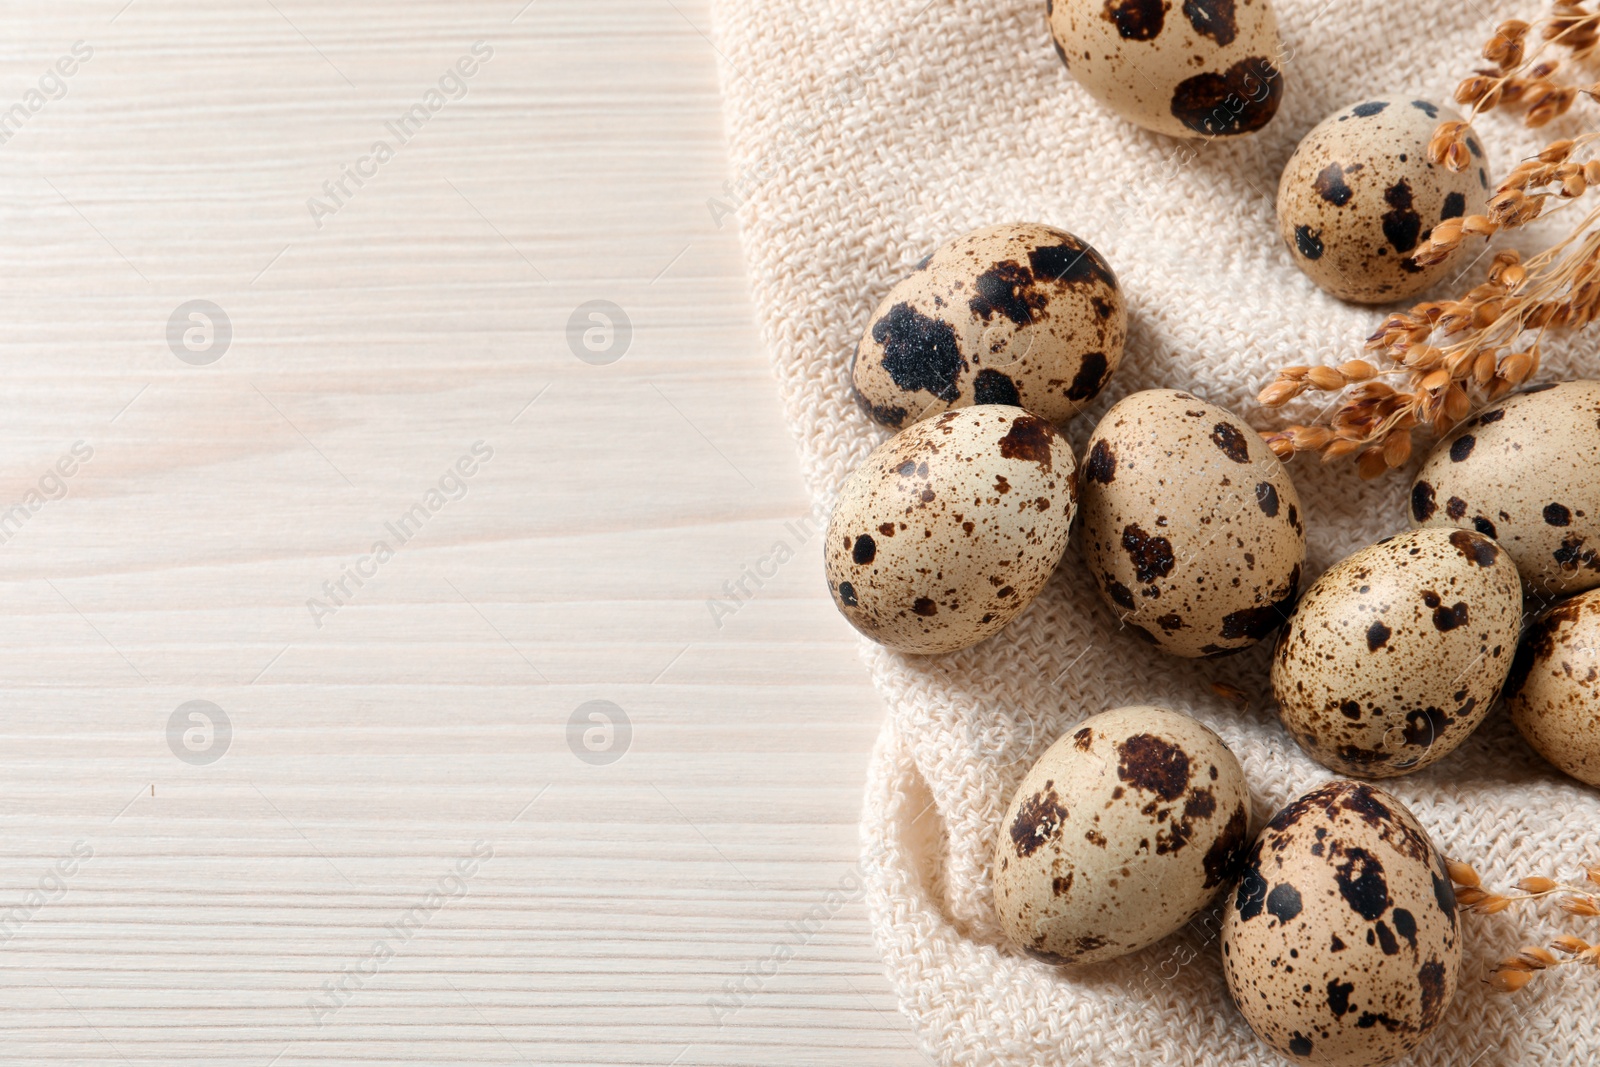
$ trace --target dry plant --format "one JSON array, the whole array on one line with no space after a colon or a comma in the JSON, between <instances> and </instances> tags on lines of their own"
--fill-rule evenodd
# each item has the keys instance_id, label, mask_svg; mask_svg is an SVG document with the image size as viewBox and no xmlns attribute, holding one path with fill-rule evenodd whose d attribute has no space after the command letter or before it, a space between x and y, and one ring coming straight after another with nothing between
<instances>
[{"instance_id":1,"label":"dry plant","mask_svg":"<svg viewBox=\"0 0 1600 1067\"><path fill-rule=\"evenodd\" d=\"M1324 461L1354 455L1363 479L1404 464L1412 453L1414 429L1442 434L1527 381L1539 369L1541 343L1549 330L1582 329L1600 316L1600 208L1587 201L1565 237L1527 260L1513 249L1495 254L1485 280L1458 298L1425 302L1389 316L1364 345L1369 355L1334 366L1287 366L1257 397L1261 405L1276 409L1306 392L1341 393L1340 401L1323 425L1294 425L1262 434L1279 458L1288 459L1298 452L1317 452ZM1477 72L1457 86L1456 100L1471 107L1467 120L1442 122L1428 147L1429 159L1459 172L1472 160L1467 141L1471 120L1495 108L1521 108L1526 126L1539 127L1567 111L1581 94L1600 99L1600 83L1562 86L1553 79L1560 62L1543 56L1558 47L1580 61L1600 49L1600 16L1574 0L1559 0L1537 25L1517 20L1502 23L1481 53L1494 66ZM1483 213L1446 220L1435 226L1412 255L1420 265L1441 263L1466 242L1522 227L1580 201L1591 186L1600 186L1600 131L1557 140L1517 166L1495 190Z\"/></svg>"},{"instance_id":2,"label":"dry plant","mask_svg":"<svg viewBox=\"0 0 1600 1067\"><path fill-rule=\"evenodd\" d=\"M1600 917L1600 901L1594 893L1600 885L1600 866L1586 869L1586 885L1567 884L1545 877L1528 877L1515 884L1515 894L1498 894L1483 889L1479 874L1468 864L1450 861L1448 869L1458 903L1463 911L1494 915L1522 902L1560 896L1559 907L1568 914L1583 917ZM1502 992L1514 992L1524 987L1537 973L1558 967L1574 965L1600 967L1600 943L1591 944L1573 934L1553 938L1548 947L1534 945L1524 947L1515 955L1500 960L1486 981L1493 988Z\"/></svg>"}]
</instances>

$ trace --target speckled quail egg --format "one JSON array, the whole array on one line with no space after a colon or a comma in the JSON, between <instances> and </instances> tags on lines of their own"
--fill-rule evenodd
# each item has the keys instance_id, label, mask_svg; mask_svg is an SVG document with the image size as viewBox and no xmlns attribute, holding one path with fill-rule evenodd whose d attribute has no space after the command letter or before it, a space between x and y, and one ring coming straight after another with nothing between
<instances>
[{"instance_id":1,"label":"speckled quail egg","mask_svg":"<svg viewBox=\"0 0 1600 1067\"><path fill-rule=\"evenodd\" d=\"M1282 723L1314 759L1339 772L1379 778L1411 773L1448 755L1477 728L1502 688L1514 657L1521 620L1522 590L1516 567L1491 539L1468 530L1424 529L1392 537L1354 553L1325 572L1302 597L1278 644L1270 673Z\"/></svg>"},{"instance_id":2,"label":"speckled quail egg","mask_svg":"<svg viewBox=\"0 0 1600 1067\"><path fill-rule=\"evenodd\" d=\"M1555 767L1588 785L1600 787L1600 588L1570 598L1548 610L1527 630L1507 685L1507 703L1513 722L1531 746Z\"/></svg>"},{"instance_id":3,"label":"speckled quail egg","mask_svg":"<svg viewBox=\"0 0 1600 1067\"><path fill-rule=\"evenodd\" d=\"M1276 65L1280 52L1276 18L1268 0L1185 0L1181 5L1170 0L1055 0L1047 4L1047 16L1056 51L1072 75L1090 94L1126 120L1152 131L1180 137L1212 137L1251 133L1264 127L1276 114L1283 92L1283 75Z\"/></svg>"},{"instance_id":4,"label":"speckled quail egg","mask_svg":"<svg viewBox=\"0 0 1600 1067\"><path fill-rule=\"evenodd\" d=\"M1530 589L1545 599L1600 586L1600 430L1600 381L1576 381L1536 386L1513 395L1466 421L1441 441L1420 469L1410 495L1413 524L1470 528L1495 538L1513 559Z\"/></svg>"},{"instance_id":5,"label":"speckled quail egg","mask_svg":"<svg viewBox=\"0 0 1600 1067\"><path fill-rule=\"evenodd\" d=\"M872 315L853 360L852 379L858 402L877 422L896 427L953 408L977 404L1018 405L1056 423L1067 421L1099 393L1121 361L1127 328L1125 305L1112 269L1094 248L1067 232L1043 224L1019 223L978 230L946 243L922 261L916 271L892 287Z\"/></svg>"},{"instance_id":6,"label":"speckled quail egg","mask_svg":"<svg viewBox=\"0 0 1600 1067\"><path fill-rule=\"evenodd\" d=\"M843 483L830 519L825 549L826 579L839 610L860 632L889 647L914 654L947 652L973 645L999 631L1021 612L1047 582L1064 552L1076 507L1075 464L1070 443L1046 421L1017 407L986 405L960 409L914 424L876 449Z\"/></svg>"},{"instance_id":7,"label":"speckled quail egg","mask_svg":"<svg viewBox=\"0 0 1600 1067\"><path fill-rule=\"evenodd\" d=\"M997 914L1008 939L1028 953L1049 963L1089 963L1111 959L1147 946L1183 927L1232 880L1248 844L1249 794L1241 767L1220 738L1197 720L1161 707L1126 707L1091 717L1054 743L1027 772L1004 816L995 851L994 880Z\"/></svg>"},{"instance_id":8,"label":"speckled quail egg","mask_svg":"<svg viewBox=\"0 0 1600 1067\"><path fill-rule=\"evenodd\" d=\"M1298 498L1288 473L1257 433L1236 416L1187 392L1161 389L1130 394L1112 407L1097 425L1088 444L1081 480L1082 557L1103 595L1135 633L1165 651L1189 657L1218 655L1248 647L1266 636L1289 617L1298 589L1306 545Z\"/></svg>"},{"instance_id":9,"label":"speckled quail egg","mask_svg":"<svg viewBox=\"0 0 1600 1067\"><path fill-rule=\"evenodd\" d=\"M1399 95L1371 98L1343 109L1319 124L1302 140L1281 175L1277 204L1279 228L1295 264L1322 289L1346 301L1381 304L1416 294L1442 279L1465 251L1465 244L1440 263L1421 266L1410 255L1440 221L1480 212L1490 194L1487 165L1475 134L1467 137L1472 164L1460 173L1428 161L1427 146L1440 122L1461 118L1456 112L1423 99Z\"/></svg>"},{"instance_id":10,"label":"speckled quail egg","mask_svg":"<svg viewBox=\"0 0 1600 1067\"><path fill-rule=\"evenodd\" d=\"M1237 885L1225 906L1221 941L1226 982L1239 1010L1262 1041L1296 1063L1321 1067L1383 1067L1417 1048L1441 1019L1456 990L1461 953L1456 902L1444 861L1414 817L1395 797L1363 783L1332 781L1297 798L1274 817L1250 849Z\"/></svg>"}]
</instances>

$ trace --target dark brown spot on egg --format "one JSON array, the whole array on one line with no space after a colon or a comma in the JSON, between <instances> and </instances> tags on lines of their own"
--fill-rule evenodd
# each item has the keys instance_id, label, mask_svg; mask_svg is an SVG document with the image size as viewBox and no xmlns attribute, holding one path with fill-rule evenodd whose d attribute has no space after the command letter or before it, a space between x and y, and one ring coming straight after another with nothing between
<instances>
[{"instance_id":1,"label":"dark brown spot on egg","mask_svg":"<svg viewBox=\"0 0 1600 1067\"><path fill-rule=\"evenodd\" d=\"M1477 516L1472 520L1474 529L1478 532L1488 537L1492 538L1497 536L1497 531L1492 521L1482 516Z\"/></svg>"},{"instance_id":2,"label":"dark brown spot on egg","mask_svg":"<svg viewBox=\"0 0 1600 1067\"><path fill-rule=\"evenodd\" d=\"M1499 555L1499 547L1482 535L1461 530L1452 533L1449 538L1452 545L1471 563L1479 567L1487 568L1493 566Z\"/></svg>"},{"instance_id":3,"label":"dark brown spot on egg","mask_svg":"<svg viewBox=\"0 0 1600 1067\"><path fill-rule=\"evenodd\" d=\"M1438 114L1438 107L1430 102L1422 100L1413 100L1410 105L1422 111L1430 118L1437 118Z\"/></svg>"},{"instance_id":4,"label":"dark brown spot on egg","mask_svg":"<svg viewBox=\"0 0 1600 1067\"><path fill-rule=\"evenodd\" d=\"M1289 1042L1288 1049L1291 1054L1299 1056L1309 1056L1313 1050L1313 1043L1310 1037L1296 1031Z\"/></svg>"},{"instance_id":5,"label":"dark brown spot on egg","mask_svg":"<svg viewBox=\"0 0 1600 1067\"><path fill-rule=\"evenodd\" d=\"M1321 231L1313 231L1309 225L1302 224L1296 226L1294 245L1299 254L1309 260L1319 260L1324 253L1325 248L1320 235Z\"/></svg>"},{"instance_id":6,"label":"dark brown spot on egg","mask_svg":"<svg viewBox=\"0 0 1600 1067\"><path fill-rule=\"evenodd\" d=\"M1047 423L1035 416L1025 413L1017 416L1007 434L999 442L1001 457L1037 463L1046 473L1052 470L1052 443L1057 434Z\"/></svg>"},{"instance_id":7,"label":"dark brown spot on egg","mask_svg":"<svg viewBox=\"0 0 1600 1067\"><path fill-rule=\"evenodd\" d=\"M1118 775L1121 780L1171 801L1181 796L1188 787L1190 764L1186 753L1180 748L1152 734L1137 734L1116 745L1120 754Z\"/></svg>"},{"instance_id":8,"label":"dark brown spot on egg","mask_svg":"<svg viewBox=\"0 0 1600 1067\"><path fill-rule=\"evenodd\" d=\"M1034 278L1031 271L1017 262L1008 260L997 263L974 280L974 296L969 302L970 311L987 322L997 313L1017 325L1029 325L1034 319L1034 313L1043 309L1047 301L1045 295L1033 289Z\"/></svg>"},{"instance_id":9,"label":"dark brown spot on egg","mask_svg":"<svg viewBox=\"0 0 1600 1067\"><path fill-rule=\"evenodd\" d=\"M838 589L838 593L840 601L844 606L853 607L859 606L855 590L850 582L840 582Z\"/></svg>"},{"instance_id":10,"label":"dark brown spot on egg","mask_svg":"<svg viewBox=\"0 0 1600 1067\"><path fill-rule=\"evenodd\" d=\"M1374 929L1378 943L1382 952L1387 956L1393 956L1399 952L1399 945L1393 933L1385 922L1380 920L1375 925Z\"/></svg>"},{"instance_id":11,"label":"dark brown spot on egg","mask_svg":"<svg viewBox=\"0 0 1600 1067\"><path fill-rule=\"evenodd\" d=\"M1223 73L1207 72L1187 78L1175 88L1170 105L1171 113L1190 130L1213 136L1224 136L1253 132L1264 127L1276 113L1283 93L1283 75L1267 58L1256 56L1240 60Z\"/></svg>"},{"instance_id":12,"label":"dark brown spot on egg","mask_svg":"<svg viewBox=\"0 0 1600 1067\"><path fill-rule=\"evenodd\" d=\"M1065 394L1068 399L1078 402L1085 401L1095 396L1101 389L1107 376L1108 364L1106 356L1101 352L1091 352L1084 355L1077 371Z\"/></svg>"},{"instance_id":13,"label":"dark brown spot on egg","mask_svg":"<svg viewBox=\"0 0 1600 1067\"><path fill-rule=\"evenodd\" d=\"M1388 101L1373 101L1356 105L1352 110L1353 116L1362 118L1376 116L1388 107Z\"/></svg>"},{"instance_id":14,"label":"dark brown spot on egg","mask_svg":"<svg viewBox=\"0 0 1600 1067\"><path fill-rule=\"evenodd\" d=\"M959 396L958 376L966 366L953 328L949 323L923 315L906 302L895 305L873 325L871 335L884 349L882 365L896 386L908 392L924 390L947 402L954 402Z\"/></svg>"},{"instance_id":15,"label":"dark brown spot on egg","mask_svg":"<svg viewBox=\"0 0 1600 1067\"><path fill-rule=\"evenodd\" d=\"M1023 946L1023 951L1029 956L1034 959L1047 964L1058 966L1070 964L1074 960L1070 957L1028 946Z\"/></svg>"},{"instance_id":16,"label":"dark brown spot on egg","mask_svg":"<svg viewBox=\"0 0 1600 1067\"><path fill-rule=\"evenodd\" d=\"M1457 602L1453 605L1449 606L1440 605L1433 610L1433 623L1440 632L1448 632L1466 624L1469 620L1468 611L1468 605L1464 602Z\"/></svg>"},{"instance_id":17,"label":"dark brown spot on egg","mask_svg":"<svg viewBox=\"0 0 1600 1067\"><path fill-rule=\"evenodd\" d=\"M1135 607L1135 601L1132 592L1123 584L1108 574L1104 576L1104 587L1107 593L1114 602L1126 609L1131 610Z\"/></svg>"},{"instance_id":18,"label":"dark brown spot on egg","mask_svg":"<svg viewBox=\"0 0 1600 1067\"><path fill-rule=\"evenodd\" d=\"M1066 240L1058 245L1037 247L1028 255L1035 278L1041 281L1050 281L1067 287L1103 285L1114 292L1117 288L1117 280L1109 264L1093 247L1075 240Z\"/></svg>"},{"instance_id":19,"label":"dark brown spot on egg","mask_svg":"<svg viewBox=\"0 0 1600 1067\"><path fill-rule=\"evenodd\" d=\"M1067 895L1070 890L1074 877L1074 872L1068 872L1065 876L1055 877L1052 880L1052 897L1061 897Z\"/></svg>"},{"instance_id":20,"label":"dark brown spot on egg","mask_svg":"<svg viewBox=\"0 0 1600 1067\"><path fill-rule=\"evenodd\" d=\"M1163 27L1167 3L1163 0L1106 0L1104 17L1114 23L1121 37L1128 40L1149 41L1159 35Z\"/></svg>"},{"instance_id":21,"label":"dark brown spot on egg","mask_svg":"<svg viewBox=\"0 0 1600 1067\"><path fill-rule=\"evenodd\" d=\"M1360 704L1353 700L1346 700L1339 705L1339 709L1342 715L1347 718L1353 720L1359 720L1361 715Z\"/></svg>"},{"instance_id":22,"label":"dark brown spot on egg","mask_svg":"<svg viewBox=\"0 0 1600 1067\"><path fill-rule=\"evenodd\" d=\"M1349 997L1354 990L1354 983L1342 983L1335 979L1331 979L1327 984L1327 1005L1335 1018L1340 1018L1350 1010ZM1339 948L1344 947L1341 941Z\"/></svg>"},{"instance_id":23,"label":"dark brown spot on egg","mask_svg":"<svg viewBox=\"0 0 1600 1067\"><path fill-rule=\"evenodd\" d=\"M1114 480L1116 464L1115 454L1104 438L1096 441L1090 450L1084 468L1086 479L1101 484L1109 484Z\"/></svg>"},{"instance_id":24,"label":"dark brown spot on egg","mask_svg":"<svg viewBox=\"0 0 1600 1067\"><path fill-rule=\"evenodd\" d=\"M1385 646L1393 631L1380 620L1374 622L1367 628L1366 639L1369 650L1374 652Z\"/></svg>"},{"instance_id":25,"label":"dark brown spot on egg","mask_svg":"<svg viewBox=\"0 0 1600 1067\"><path fill-rule=\"evenodd\" d=\"M974 380L974 403L979 404L996 404L1014 406L1021 406L1020 396L1014 381L1006 375L996 370L985 368L978 373Z\"/></svg>"},{"instance_id":26,"label":"dark brown spot on egg","mask_svg":"<svg viewBox=\"0 0 1600 1067\"><path fill-rule=\"evenodd\" d=\"M1420 990L1420 1029L1429 1030L1437 1023L1447 1001L1445 968L1440 962L1431 959L1419 969L1418 977Z\"/></svg>"},{"instance_id":27,"label":"dark brown spot on egg","mask_svg":"<svg viewBox=\"0 0 1600 1067\"><path fill-rule=\"evenodd\" d=\"M1446 196L1442 209L1441 218L1443 220L1461 217L1465 212L1466 203L1464 195L1458 192L1452 192Z\"/></svg>"},{"instance_id":28,"label":"dark brown spot on egg","mask_svg":"<svg viewBox=\"0 0 1600 1067\"><path fill-rule=\"evenodd\" d=\"M895 428L902 426L907 414L905 408L890 404L876 404L870 401L857 390L852 387L854 398L858 407L877 423Z\"/></svg>"},{"instance_id":29,"label":"dark brown spot on egg","mask_svg":"<svg viewBox=\"0 0 1600 1067\"><path fill-rule=\"evenodd\" d=\"M1434 489L1431 484L1425 481L1418 481L1413 487L1411 494L1411 507L1414 518L1419 522L1425 522L1433 515L1436 509Z\"/></svg>"},{"instance_id":30,"label":"dark brown spot on egg","mask_svg":"<svg viewBox=\"0 0 1600 1067\"><path fill-rule=\"evenodd\" d=\"M1074 746L1080 751L1088 751L1092 744L1092 730L1086 727L1079 730L1073 735L1074 739Z\"/></svg>"},{"instance_id":31,"label":"dark brown spot on egg","mask_svg":"<svg viewBox=\"0 0 1600 1067\"><path fill-rule=\"evenodd\" d=\"M1439 910L1450 918L1452 929L1456 924L1457 902L1450 879L1436 872L1430 872L1437 906Z\"/></svg>"},{"instance_id":32,"label":"dark brown spot on egg","mask_svg":"<svg viewBox=\"0 0 1600 1067\"><path fill-rule=\"evenodd\" d=\"M1413 196L1409 181L1402 179L1384 191L1385 200L1391 210L1385 213L1382 219L1382 229L1386 239L1396 252L1405 253L1416 247L1421 231L1421 219L1413 207Z\"/></svg>"},{"instance_id":33,"label":"dark brown spot on egg","mask_svg":"<svg viewBox=\"0 0 1600 1067\"><path fill-rule=\"evenodd\" d=\"M1132 561L1139 583L1148 586L1171 572L1175 559L1170 541L1163 537L1147 534L1138 524L1130 524L1123 529L1122 545Z\"/></svg>"},{"instance_id":34,"label":"dark brown spot on egg","mask_svg":"<svg viewBox=\"0 0 1600 1067\"><path fill-rule=\"evenodd\" d=\"M1367 850L1357 847L1345 849L1346 860L1335 867L1335 878L1340 894L1352 909L1369 921L1378 920L1389 906L1390 901L1382 863Z\"/></svg>"},{"instance_id":35,"label":"dark brown spot on egg","mask_svg":"<svg viewBox=\"0 0 1600 1067\"><path fill-rule=\"evenodd\" d=\"M1415 918L1409 910L1397 907L1393 910L1392 917L1396 932L1405 939L1414 951L1417 947L1417 928Z\"/></svg>"},{"instance_id":36,"label":"dark brown spot on egg","mask_svg":"<svg viewBox=\"0 0 1600 1067\"><path fill-rule=\"evenodd\" d=\"M917 615L923 617L932 617L938 614L937 604L932 599L925 597L919 597L913 602L912 611Z\"/></svg>"},{"instance_id":37,"label":"dark brown spot on egg","mask_svg":"<svg viewBox=\"0 0 1600 1067\"><path fill-rule=\"evenodd\" d=\"M1543 510L1543 517L1546 524L1561 527L1568 526L1571 521L1571 512L1567 507L1559 503L1552 503L1545 506Z\"/></svg>"},{"instance_id":38,"label":"dark brown spot on egg","mask_svg":"<svg viewBox=\"0 0 1600 1067\"><path fill-rule=\"evenodd\" d=\"M1286 923L1299 915L1303 907L1301 895L1295 887L1287 883L1283 883L1274 887L1268 895L1265 904L1267 912L1281 923Z\"/></svg>"},{"instance_id":39,"label":"dark brown spot on egg","mask_svg":"<svg viewBox=\"0 0 1600 1067\"><path fill-rule=\"evenodd\" d=\"M1247 441L1243 433L1231 423L1223 422L1215 424L1210 438L1228 458L1237 463L1248 464L1250 460Z\"/></svg>"},{"instance_id":40,"label":"dark brown spot on egg","mask_svg":"<svg viewBox=\"0 0 1600 1067\"><path fill-rule=\"evenodd\" d=\"M1231 815L1221 834L1209 848L1203 860L1205 875L1204 888L1208 889L1224 884L1232 878L1242 862L1247 845L1248 817L1242 804Z\"/></svg>"},{"instance_id":41,"label":"dark brown spot on egg","mask_svg":"<svg viewBox=\"0 0 1600 1067\"><path fill-rule=\"evenodd\" d=\"M1321 199L1336 206L1343 206L1353 197L1353 191L1346 182L1342 166L1337 162L1331 162L1319 172L1313 183L1313 187Z\"/></svg>"},{"instance_id":42,"label":"dark brown spot on egg","mask_svg":"<svg viewBox=\"0 0 1600 1067\"><path fill-rule=\"evenodd\" d=\"M1268 635L1290 617L1297 596L1301 570L1297 563L1290 574L1286 592L1278 599L1265 606L1239 610L1224 616L1220 632L1222 638L1258 640Z\"/></svg>"},{"instance_id":43,"label":"dark brown spot on egg","mask_svg":"<svg viewBox=\"0 0 1600 1067\"><path fill-rule=\"evenodd\" d=\"M1182 10L1197 33L1210 38L1218 44L1224 46L1233 42L1237 34L1234 0L1184 0Z\"/></svg>"},{"instance_id":44,"label":"dark brown spot on egg","mask_svg":"<svg viewBox=\"0 0 1600 1067\"><path fill-rule=\"evenodd\" d=\"M1447 502L1446 509L1447 516L1453 520L1458 520L1463 517L1467 509L1467 503L1459 497L1455 496L1451 496Z\"/></svg>"},{"instance_id":45,"label":"dark brown spot on egg","mask_svg":"<svg viewBox=\"0 0 1600 1067\"><path fill-rule=\"evenodd\" d=\"M1181 616L1175 613L1168 613L1160 616L1155 620L1164 632L1171 633L1182 628L1184 624Z\"/></svg>"},{"instance_id":46,"label":"dark brown spot on egg","mask_svg":"<svg viewBox=\"0 0 1600 1067\"><path fill-rule=\"evenodd\" d=\"M870 535L862 534L857 537L854 543L852 554L853 562L858 565L867 565L874 561L876 553L876 545L874 540Z\"/></svg>"},{"instance_id":47,"label":"dark brown spot on egg","mask_svg":"<svg viewBox=\"0 0 1600 1067\"><path fill-rule=\"evenodd\" d=\"M1023 802L1010 828L1010 834L1016 855L1020 858L1029 857L1044 844L1058 835L1069 813L1055 789L1052 781L1047 781L1044 788Z\"/></svg>"},{"instance_id":48,"label":"dark brown spot on egg","mask_svg":"<svg viewBox=\"0 0 1600 1067\"><path fill-rule=\"evenodd\" d=\"M1276 517L1279 511L1280 504L1278 494L1274 486L1268 482L1262 482L1257 485L1255 492L1258 505L1267 517Z\"/></svg>"},{"instance_id":49,"label":"dark brown spot on egg","mask_svg":"<svg viewBox=\"0 0 1600 1067\"><path fill-rule=\"evenodd\" d=\"M1450 446L1449 453L1452 462L1462 462L1470 456L1476 444L1475 437L1470 434L1464 434L1455 440Z\"/></svg>"}]
</instances>

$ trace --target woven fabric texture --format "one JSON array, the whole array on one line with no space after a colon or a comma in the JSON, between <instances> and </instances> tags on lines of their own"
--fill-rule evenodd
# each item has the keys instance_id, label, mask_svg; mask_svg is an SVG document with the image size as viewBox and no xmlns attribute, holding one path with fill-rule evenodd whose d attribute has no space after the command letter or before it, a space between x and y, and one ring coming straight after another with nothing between
<instances>
[{"instance_id":1,"label":"woven fabric texture","mask_svg":"<svg viewBox=\"0 0 1600 1067\"><path fill-rule=\"evenodd\" d=\"M1075 84L1051 49L1042 0L713 0L733 175L707 207L720 224L738 218L760 323L811 492L826 505L843 478L884 436L851 402L848 361L869 314L889 286L936 244L979 226L1022 219L1058 225L1092 242L1115 267L1131 309L1127 358L1105 395L1068 429L1078 451L1104 409L1127 392L1154 387L1187 388L1262 427L1273 421L1251 399L1278 366L1350 359L1382 315L1325 296L1296 270L1275 232L1276 179L1299 138L1333 109L1379 93L1408 92L1444 101L1497 20L1538 10L1477 0L1276 0L1288 87L1276 120L1256 136L1190 146L1122 123ZM931 1059L950 1064L1281 1064L1230 1005L1218 953L1216 908L1171 939L1119 961L1069 972L1026 959L1000 940L988 866L1003 807L1027 767L1052 740L1086 716L1121 705L1155 703L1190 713L1217 731L1241 760L1253 791L1256 826L1290 798L1333 776L1301 752L1278 723L1267 683L1268 648L1209 663L1167 658L1128 636L1082 574L1075 544L1047 589L1007 631L973 649L943 657L906 657L863 643L863 655L889 712L871 763L862 828L871 920L891 980ZM1600 861L1600 796L1543 764L1498 708L1458 752L1423 772L1382 784L1408 804L1446 854L1467 860L1496 883ZM1491 993L1481 982L1489 960L1566 929L1600 939L1551 910L1521 909L1493 917L1466 916L1462 986L1438 1032L1408 1063L1443 1067L1587 1063L1600 1052L1593 972L1547 975L1513 998ZM1404 476L1361 483L1349 464L1293 464L1309 531L1308 581L1347 553L1406 526ZM1478 124L1497 175L1565 126L1530 133L1492 114ZM1542 379L1594 375L1594 357L1581 345L1547 350ZM1252 697L1244 709L1218 698L1211 683L1236 685Z\"/></svg>"}]
</instances>

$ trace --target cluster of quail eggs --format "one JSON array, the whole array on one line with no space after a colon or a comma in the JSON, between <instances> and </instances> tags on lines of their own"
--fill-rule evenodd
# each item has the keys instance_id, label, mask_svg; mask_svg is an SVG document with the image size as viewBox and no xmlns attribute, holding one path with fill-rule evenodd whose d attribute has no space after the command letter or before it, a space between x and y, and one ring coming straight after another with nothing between
<instances>
[{"instance_id":1,"label":"cluster of quail eggs","mask_svg":"<svg viewBox=\"0 0 1600 1067\"><path fill-rule=\"evenodd\" d=\"M870 639L907 655L954 653L990 638L1018 617L1055 576L1075 530L1080 564L1058 580L1093 584L1118 624L1163 653L1192 659L1233 654L1276 634L1269 679L1284 730L1310 757L1342 776L1382 780L1445 760L1503 699L1530 746L1571 777L1600 785L1600 382L1526 388L1461 424L1422 464L1408 498L1411 527L1351 554L1304 588L1306 521L1290 474L1242 419L1188 390L1132 392L1106 410L1077 455L1062 428L1101 395L1125 356L1127 304L1112 265L1084 239L1044 223L983 228L942 244L888 291L866 322L849 374L859 407L894 433L843 482L828 527L824 559L830 592L846 619ZM1140 705L1093 714L1048 748L1021 780L999 824L992 874L997 919L1007 938L1029 956L1058 967L1103 962L1155 944L1222 898L1221 968L1240 1012L1263 1041L1297 1064L1388 1065L1418 1047L1441 1019L1457 988L1462 933L1445 861L1418 820L1390 793L1341 776L1307 792L1255 828L1245 771L1220 737L1197 719L1167 708ZM1343 300L1382 304L1422 291L1452 266L1413 258L1436 224L1478 208L1491 188L1481 144L1467 138L1473 165L1458 173L1428 162L1428 139L1453 111L1404 93L1345 106L1306 135L1281 175L1277 217L1292 261L1317 285ZM1227 137L1258 131L1274 117L1282 91L1276 23L1268 0L1053 0L1047 18L1058 55L1088 92L1130 122L1172 137Z\"/></svg>"}]
</instances>

